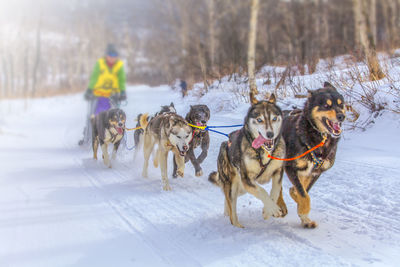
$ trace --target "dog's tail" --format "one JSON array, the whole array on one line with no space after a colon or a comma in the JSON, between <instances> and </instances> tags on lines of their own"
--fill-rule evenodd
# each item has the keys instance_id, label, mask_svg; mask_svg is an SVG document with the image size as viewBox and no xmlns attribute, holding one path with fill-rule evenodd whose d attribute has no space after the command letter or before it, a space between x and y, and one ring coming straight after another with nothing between
<instances>
[{"instance_id":1,"label":"dog's tail","mask_svg":"<svg viewBox=\"0 0 400 267\"><path fill-rule=\"evenodd\" d=\"M140 126L141 126L143 130L146 129L147 125L149 124L148 119L148 113L144 113L146 114L141 115L139 119Z\"/></svg>"},{"instance_id":2,"label":"dog's tail","mask_svg":"<svg viewBox=\"0 0 400 267\"><path fill-rule=\"evenodd\" d=\"M223 185L223 184L219 177L219 173L216 171L209 173L208 181L219 187L222 187Z\"/></svg>"},{"instance_id":3,"label":"dog's tail","mask_svg":"<svg viewBox=\"0 0 400 267\"><path fill-rule=\"evenodd\" d=\"M143 114L141 113L139 114L138 115L136 120L137 122L136 127L142 126L140 124L140 119L142 115L143 117Z\"/></svg>"},{"instance_id":4,"label":"dog's tail","mask_svg":"<svg viewBox=\"0 0 400 267\"><path fill-rule=\"evenodd\" d=\"M228 166L227 165L229 160L228 159L227 148L228 150L228 142L224 141L226 142L221 143L220 149L218 157L218 171L213 171L215 172L210 173L208 180L215 185L220 187L222 188L224 184L223 180L228 180L227 175L223 170L227 170Z\"/></svg>"}]
</instances>

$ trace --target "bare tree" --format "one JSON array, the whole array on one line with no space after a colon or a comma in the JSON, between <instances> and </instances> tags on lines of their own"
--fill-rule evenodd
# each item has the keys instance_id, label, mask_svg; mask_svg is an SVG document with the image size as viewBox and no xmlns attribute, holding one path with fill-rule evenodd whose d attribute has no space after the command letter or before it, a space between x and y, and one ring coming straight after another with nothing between
<instances>
[{"instance_id":1,"label":"bare tree","mask_svg":"<svg viewBox=\"0 0 400 267\"><path fill-rule=\"evenodd\" d=\"M365 55L370 75L370 80L378 80L384 78L385 76L381 69L377 56L376 51L374 39L374 35L372 31L376 26L371 24L375 21L368 18L376 16L370 12L377 10L374 8L370 8L369 4L375 4L374 0L367 1L357 0L353 0L353 9L354 13L355 23L358 24L356 28L360 31L354 34L359 34L359 38L362 49Z\"/></svg>"},{"instance_id":2,"label":"bare tree","mask_svg":"<svg viewBox=\"0 0 400 267\"><path fill-rule=\"evenodd\" d=\"M252 0L251 7L250 23L250 27L248 41L248 73L249 79L250 91L255 97L258 93L255 76L255 61L256 45L257 27L257 23L259 7L259 0Z\"/></svg>"}]
</instances>

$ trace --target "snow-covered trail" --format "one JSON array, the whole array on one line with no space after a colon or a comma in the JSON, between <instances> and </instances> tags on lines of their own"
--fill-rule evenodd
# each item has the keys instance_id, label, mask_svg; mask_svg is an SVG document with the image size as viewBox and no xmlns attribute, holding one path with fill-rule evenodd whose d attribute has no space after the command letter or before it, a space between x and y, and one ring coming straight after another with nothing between
<instances>
[{"instance_id":1,"label":"snow-covered trail","mask_svg":"<svg viewBox=\"0 0 400 267\"><path fill-rule=\"evenodd\" d=\"M0 266L271 266L276 264L286 266L319 265L399 265L398 252L400 248L400 201L398 195L400 188L400 152L396 150L400 144L398 138L399 124L389 115L366 133L347 133L341 141L335 166L320 178L311 191L312 208L311 217L320 223L316 230L305 230L300 227L295 205L288 194L289 180L284 179L284 197L289 209L289 215L282 219L263 220L261 214L262 203L249 194L240 198L238 204L239 221L247 228L238 229L230 225L228 218L223 216L223 194L207 181L208 172L216 169L216 160L220 142L226 138L212 133L209 155L203 165L204 177L196 178L191 164L187 165L185 178L170 179L172 192L161 191L160 170L149 167L149 179L141 178L142 160L133 161L133 152L121 149L112 170L105 168L101 161L93 162L89 148L81 148L76 145L82 133L85 104L80 95L72 96L33 100L26 112L21 111L22 101L1 102L0 139ZM162 105L174 101L180 114L184 115L191 103L165 87L153 88L138 86L128 89L129 106L124 107L128 115L128 127L133 126L137 114L145 111L154 112ZM230 114L214 113L209 125L241 123L245 114L237 112ZM132 144L132 133L128 133L128 144Z\"/></svg>"}]
</instances>

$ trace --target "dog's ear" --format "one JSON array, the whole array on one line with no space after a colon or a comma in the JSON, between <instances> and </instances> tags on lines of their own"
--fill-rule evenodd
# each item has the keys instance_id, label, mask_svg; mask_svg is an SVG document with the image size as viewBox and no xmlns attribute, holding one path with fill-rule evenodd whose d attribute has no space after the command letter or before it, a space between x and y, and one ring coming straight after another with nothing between
<instances>
[{"instance_id":1,"label":"dog's ear","mask_svg":"<svg viewBox=\"0 0 400 267\"><path fill-rule=\"evenodd\" d=\"M307 89L307 98L311 98L314 92L315 91Z\"/></svg>"},{"instance_id":2,"label":"dog's ear","mask_svg":"<svg viewBox=\"0 0 400 267\"><path fill-rule=\"evenodd\" d=\"M274 93L272 93L269 98L268 101L270 103L275 104L276 102L276 97Z\"/></svg>"},{"instance_id":3,"label":"dog's ear","mask_svg":"<svg viewBox=\"0 0 400 267\"><path fill-rule=\"evenodd\" d=\"M258 101L255 96L253 92L250 92L250 101L252 105L256 105L258 102Z\"/></svg>"},{"instance_id":4,"label":"dog's ear","mask_svg":"<svg viewBox=\"0 0 400 267\"><path fill-rule=\"evenodd\" d=\"M171 107L174 107L174 103L172 101L170 104Z\"/></svg>"},{"instance_id":5,"label":"dog's ear","mask_svg":"<svg viewBox=\"0 0 400 267\"><path fill-rule=\"evenodd\" d=\"M336 88L330 83L326 81L325 81L323 86L324 86L325 89L327 87L332 88L336 90Z\"/></svg>"}]
</instances>

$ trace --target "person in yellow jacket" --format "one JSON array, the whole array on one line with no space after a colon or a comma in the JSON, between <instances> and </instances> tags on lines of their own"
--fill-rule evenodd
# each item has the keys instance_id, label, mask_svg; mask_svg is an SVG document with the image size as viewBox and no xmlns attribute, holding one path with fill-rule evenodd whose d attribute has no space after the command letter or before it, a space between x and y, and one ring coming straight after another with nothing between
<instances>
[{"instance_id":1,"label":"person in yellow jacket","mask_svg":"<svg viewBox=\"0 0 400 267\"><path fill-rule=\"evenodd\" d=\"M98 60L91 75L89 86L85 93L85 100L92 100L96 99L97 101L94 113L96 115L101 112L111 108L110 98L117 102L126 100L126 77L123 62L118 57L118 53L113 44L108 44L106 51L106 55Z\"/></svg>"}]
</instances>

